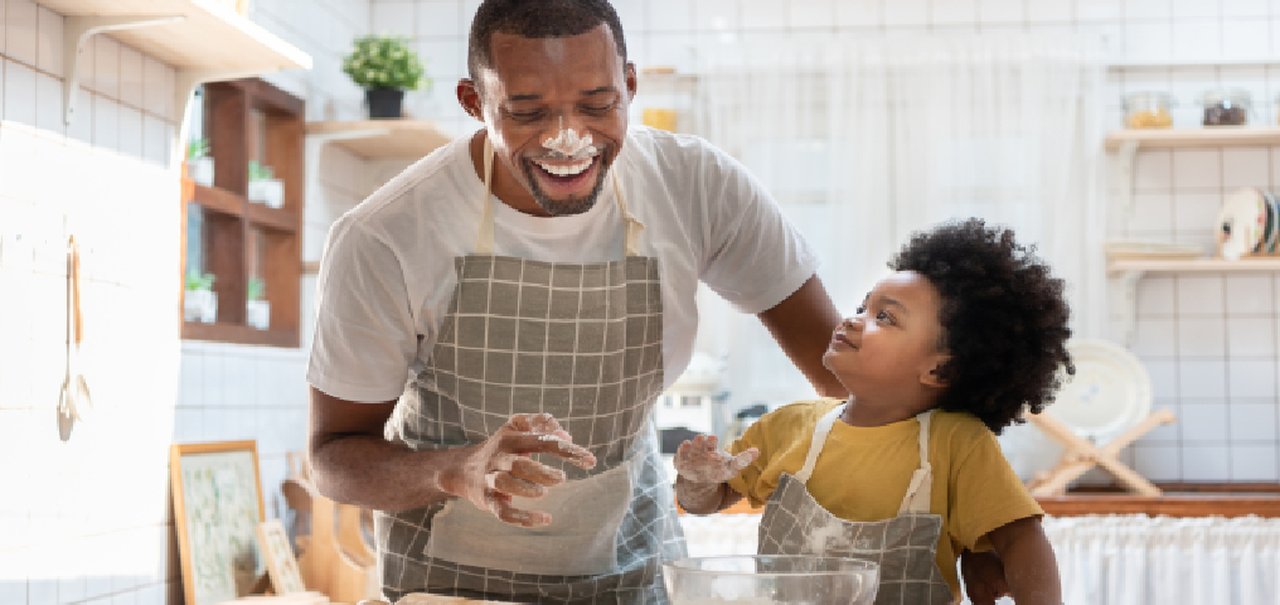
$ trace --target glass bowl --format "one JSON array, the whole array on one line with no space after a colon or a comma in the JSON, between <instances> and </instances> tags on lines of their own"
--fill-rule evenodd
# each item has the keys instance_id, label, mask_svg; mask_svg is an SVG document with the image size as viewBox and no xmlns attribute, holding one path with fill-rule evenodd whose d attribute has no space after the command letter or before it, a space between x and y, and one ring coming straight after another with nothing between
<instances>
[{"instance_id":1,"label":"glass bowl","mask_svg":"<svg viewBox=\"0 0 1280 605\"><path fill-rule=\"evenodd\" d=\"M686 558L663 563L664 582L672 605L763 605L767 604L816 605L869 605L873 604L878 584L879 568L876 562L848 558L793 555L729 555Z\"/></svg>"}]
</instances>

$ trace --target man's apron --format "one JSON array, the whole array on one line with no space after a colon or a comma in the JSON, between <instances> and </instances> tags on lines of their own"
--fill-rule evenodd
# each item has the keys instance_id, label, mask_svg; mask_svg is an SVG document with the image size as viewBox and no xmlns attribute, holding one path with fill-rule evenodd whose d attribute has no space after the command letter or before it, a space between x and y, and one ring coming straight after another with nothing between
<instances>
[{"instance_id":1,"label":"man's apron","mask_svg":"<svg viewBox=\"0 0 1280 605\"><path fill-rule=\"evenodd\" d=\"M456 447L485 441L515 413L550 413L599 463L588 472L551 455L539 455L539 461L564 471L569 479L538 499L515 498L515 506L546 511L554 517L549 527L527 528L506 524L462 498L407 512L375 515L384 591L392 600L414 591L529 602L665 603L659 573L662 558L684 556L684 544L674 509L674 498L661 464L650 404L663 388L662 307L657 260L636 254L636 240L642 226L627 210L615 174L611 180L625 227L625 259L591 264L551 263L493 254L494 224L491 189L493 150L485 140L483 213L475 253L455 259L458 283L430 358L409 382L387 427L388 438L418 450Z\"/></svg>"},{"instance_id":2,"label":"man's apron","mask_svg":"<svg viewBox=\"0 0 1280 605\"><path fill-rule=\"evenodd\" d=\"M850 522L837 517L821 506L808 491L806 486L829 432L842 413L844 406L836 406L817 423L804 465L794 476L784 473L762 516L759 532L759 553L764 554L802 554L851 557L879 562L880 580L875 605L940 605L954 602L951 591L936 563L936 549L942 526L942 516L929 513L932 479L931 466L928 460L928 441L931 410L918 414L920 467L914 472L896 517L878 522Z\"/></svg>"}]
</instances>

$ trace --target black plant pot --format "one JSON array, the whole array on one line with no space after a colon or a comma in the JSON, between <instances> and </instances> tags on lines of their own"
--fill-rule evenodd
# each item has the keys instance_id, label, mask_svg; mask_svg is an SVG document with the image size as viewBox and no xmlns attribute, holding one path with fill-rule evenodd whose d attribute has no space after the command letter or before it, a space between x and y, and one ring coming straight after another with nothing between
<instances>
[{"instance_id":1,"label":"black plant pot","mask_svg":"<svg viewBox=\"0 0 1280 605\"><path fill-rule=\"evenodd\" d=\"M366 89L365 94L370 119L398 118L402 117L402 104L404 96L404 90L391 88L376 88L372 89Z\"/></svg>"}]
</instances>

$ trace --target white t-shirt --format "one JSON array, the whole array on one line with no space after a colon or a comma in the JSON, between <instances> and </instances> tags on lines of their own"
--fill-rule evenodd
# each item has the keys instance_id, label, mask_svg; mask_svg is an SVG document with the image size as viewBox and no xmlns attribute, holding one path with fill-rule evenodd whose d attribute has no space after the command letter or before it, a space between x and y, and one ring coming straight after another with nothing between
<instances>
[{"instance_id":1,"label":"white t-shirt","mask_svg":"<svg viewBox=\"0 0 1280 605\"><path fill-rule=\"evenodd\" d=\"M333 224L328 237L317 287L317 322L307 375L310 384L333 397L360 402L385 402L401 396L408 375L428 359L456 283L454 258L473 253L480 222L484 185L470 161L467 137L454 141L415 163ZM680 375L691 357L698 320L695 298L699 278L744 313L759 313L780 303L816 273L816 257L764 190L736 160L697 137L632 126L614 166L628 210L645 226L638 238L638 254L658 258L663 300L664 375L667 387ZM591 263L622 259L625 229L609 176L594 207L578 216L538 217L521 213L494 199L494 254L555 262Z\"/></svg>"}]
</instances>

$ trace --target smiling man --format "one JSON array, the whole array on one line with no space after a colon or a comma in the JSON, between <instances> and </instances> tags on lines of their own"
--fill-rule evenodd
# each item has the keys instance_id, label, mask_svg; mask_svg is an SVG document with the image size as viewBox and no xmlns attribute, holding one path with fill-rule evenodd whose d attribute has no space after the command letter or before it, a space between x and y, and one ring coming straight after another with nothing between
<instances>
[{"instance_id":1,"label":"smiling man","mask_svg":"<svg viewBox=\"0 0 1280 605\"><path fill-rule=\"evenodd\" d=\"M670 485L663 473L651 411L654 400L687 367L697 329L696 290L702 281L746 313L756 314L819 392L836 393L839 385L821 363L838 315L815 274L816 258L770 197L735 160L700 139L627 124L637 81L617 15L604 0L487 0L479 6L470 31L467 77L456 86L459 102L483 127L415 163L334 224L329 235L318 286L317 324L308 373L312 396L310 456L318 489L337 500L374 507L385 597L421 592L527 602L665 603L659 562L684 553Z\"/></svg>"}]
</instances>

